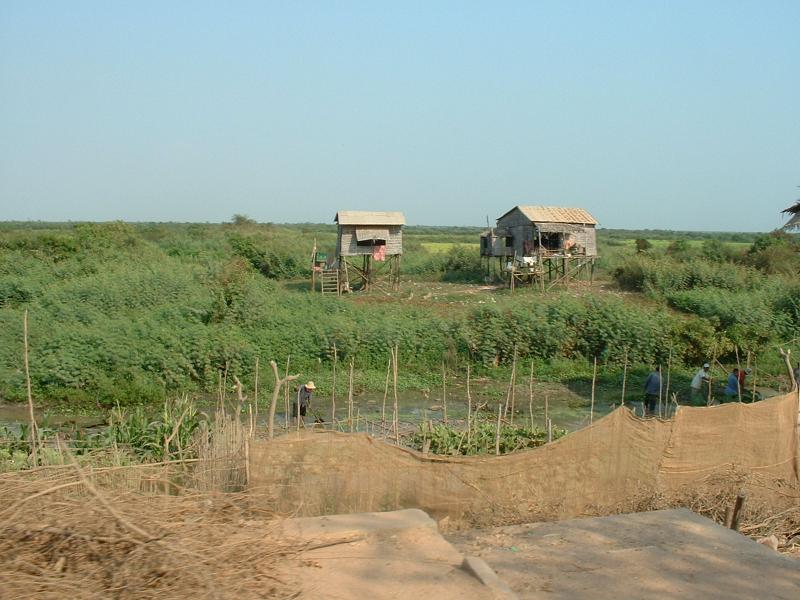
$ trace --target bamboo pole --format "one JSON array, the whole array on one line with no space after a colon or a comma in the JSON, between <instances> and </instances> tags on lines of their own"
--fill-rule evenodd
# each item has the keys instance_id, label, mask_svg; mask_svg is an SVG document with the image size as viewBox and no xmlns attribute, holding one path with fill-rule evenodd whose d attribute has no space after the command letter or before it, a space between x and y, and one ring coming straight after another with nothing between
<instances>
[{"instance_id":1,"label":"bamboo pole","mask_svg":"<svg viewBox=\"0 0 800 600\"><path fill-rule=\"evenodd\" d=\"M622 388L621 405L624 406L625 404L625 399L627 378L628 356L628 349L626 346L624 353L624 362L623 381Z\"/></svg>"},{"instance_id":2,"label":"bamboo pole","mask_svg":"<svg viewBox=\"0 0 800 600\"><path fill-rule=\"evenodd\" d=\"M270 411L268 425L268 439L273 439L274 435L274 420L278 399L280 395L280 390L282 385L287 384L291 381L298 379L299 375L287 376L281 379L276 362L274 360L269 362L273 372L275 382L270 407Z\"/></svg>"},{"instance_id":3,"label":"bamboo pole","mask_svg":"<svg viewBox=\"0 0 800 600\"><path fill-rule=\"evenodd\" d=\"M511 388L511 414L510 421L513 426L514 422L515 402L516 374L517 354L517 346L515 343L514 347L512 363Z\"/></svg>"},{"instance_id":4,"label":"bamboo pole","mask_svg":"<svg viewBox=\"0 0 800 600\"><path fill-rule=\"evenodd\" d=\"M713 383L712 368L709 368L707 386L708 384L707 399L707 406L711 406L712 402L712 395ZM712 354L712 360L710 364L713 366L715 363L719 364L716 354L717 352L716 345Z\"/></svg>"},{"instance_id":5,"label":"bamboo pole","mask_svg":"<svg viewBox=\"0 0 800 600\"><path fill-rule=\"evenodd\" d=\"M667 407L668 403L671 378L671 365L673 349L671 347L668 358L667 371L667 376L666 387L664 395L665 411L665 417L668 413L668 409Z\"/></svg>"},{"instance_id":6,"label":"bamboo pole","mask_svg":"<svg viewBox=\"0 0 800 600\"><path fill-rule=\"evenodd\" d=\"M755 402L757 390L756 386L757 370L757 358L755 355L753 358L753 386L752 397L751 402Z\"/></svg>"},{"instance_id":7,"label":"bamboo pole","mask_svg":"<svg viewBox=\"0 0 800 600\"><path fill-rule=\"evenodd\" d=\"M663 418L662 409L662 403L663 385L662 368L660 362L658 366L659 384L659 388L658 411L658 416Z\"/></svg>"},{"instance_id":8,"label":"bamboo pole","mask_svg":"<svg viewBox=\"0 0 800 600\"><path fill-rule=\"evenodd\" d=\"M470 386L470 365L471 364L467 363L467 369L466 392L468 406L467 423L467 447L469 448L471 443L472 423L472 406Z\"/></svg>"},{"instance_id":9,"label":"bamboo pole","mask_svg":"<svg viewBox=\"0 0 800 600\"><path fill-rule=\"evenodd\" d=\"M596 380L597 376L597 358L595 355L593 363L593 373L591 391L590 419L590 424L594 423L593 422L593 418L595 403Z\"/></svg>"},{"instance_id":10,"label":"bamboo pole","mask_svg":"<svg viewBox=\"0 0 800 600\"><path fill-rule=\"evenodd\" d=\"M549 419L549 394L545 394L545 409L544 413L545 423L545 428Z\"/></svg>"},{"instance_id":11,"label":"bamboo pole","mask_svg":"<svg viewBox=\"0 0 800 600\"><path fill-rule=\"evenodd\" d=\"M257 355L255 364L254 385L254 394L253 403L255 404L254 408L253 425L251 433L251 438L254 434L255 430L255 426L257 422L258 416L258 405L259 399L258 395L259 389L259 358Z\"/></svg>"},{"instance_id":12,"label":"bamboo pole","mask_svg":"<svg viewBox=\"0 0 800 600\"><path fill-rule=\"evenodd\" d=\"M391 356L387 366L387 370L385 384L385 388L382 405L381 412L381 427L385 430L385 419L386 403L388 395L391 368L392 362ZM391 355L391 348L390 353Z\"/></svg>"},{"instance_id":13,"label":"bamboo pole","mask_svg":"<svg viewBox=\"0 0 800 600\"><path fill-rule=\"evenodd\" d=\"M30 424L31 447L32 467L38 466L38 450L37 446L38 438L38 431L35 416L33 403L31 379L29 369L29 355L28 332L28 310L26 307L23 317L24 366L25 368L26 386Z\"/></svg>"},{"instance_id":14,"label":"bamboo pole","mask_svg":"<svg viewBox=\"0 0 800 600\"><path fill-rule=\"evenodd\" d=\"M336 417L336 374L338 358L336 343L334 341L333 348L334 358L333 362L332 375L331 407L331 426L334 430L338 429Z\"/></svg>"},{"instance_id":15,"label":"bamboo pole","mask_svg":"<svg viewBox=\"0 0 800 600\"><path fill-rule=\"evenodd\" d=\"M549 444L553 441L553 432L552 419L548 418L547 421L547 438Z\"/></svg>"},{"instance_id":16,"label":"bamboo pole","mask_svg":"<svg viewBox=\"0 0 800 600\"><path fill-rule=\"evenodd\" d=\"M442 397L443 403L443 421L446 426L448 423L447 403L446 388L446 369L444 361L442 361L442 373L443 393Z\"/></svg>"},{"instance_id":17,"label":"bamboo pole","mask_svg":"<svg viewBox=\"0 0 800 600\"><path fill-rule=\"evenodd\" d=\"M398 361L399 349L397 345L395 345L393 365L393 420L393 424L395 436L395 443L399 446L399 425L398 402L397 390L398 372Z\"/></svg>"},{"instance_id":18,"label":"bamboo pole","mask_svg":"<svg viewBox=\"0 0 800 600\"><path fill-rule=\"evenodd\" d=\"M300 430L300 424L302 417L301 412L301 408L300 393L302 385L298 390L295 397L295 406L297 419L296 420L296 430L298 434ZM288 386L286 387L287 391L288 391Z\"/></svg>"},{"instance_id":19,"label":"bamboo pole","mask_svg":"<svg viewBox=\"0 0 800 600\"><path fill-rule=\"evenodd\" d=\"M533 405L534 391L534 364L532 359L530 366L529 387L529 415L531 431L533 431L534 427Z\"/></svg>"},{"instance_id":20,"label":"bamboo pole","mask_svg":"<svg viewBox=\"0 0 800 600\"><path fill-rule=\"evenodd\" d=\"M285 428L288 432L289 427L290 417L290 407L289 388L287 385L284 390L285 412ZM290 355L287 355L286 367L285 370L284 377L288 376L290 365ZM299 419L299 413L298 416Z\"/></svg>"},{"instance_id":21,"label":"bamboo pole","mask_svg":"<svg viewBox=\"0 0 800 600\"><path fill-rule=\"evenodd\" d=\"M353 432L353 378L354 364L354 360L351 356L349 373L348 396L348 426L351 433Z\"/></svg>"},{"instance_id":22,"label":"bamboo pole","mask_svg":"<svg viewBox=\"0 0 800 600\"><path fill-rule=\"evenodd\" d=\"M496 425L495 448L495 454L498 455L500 454L500 438L501 418L503 411L503 407L501 402L498 406L498 413Z\"/></svg>"},{"instance_id":23,"label":"bamboo pole","mask_svg":"<svg viewBox=\"0 0 800 600\"><path fill-rule=\"evenodd\" d=\"M740 404L742 401L742 391L740 383L741 379L741 370L742 372L741 366L738 348L738 344L734 346L737 365L737 388L738 400Z\"/></svg>"}]
</instances>

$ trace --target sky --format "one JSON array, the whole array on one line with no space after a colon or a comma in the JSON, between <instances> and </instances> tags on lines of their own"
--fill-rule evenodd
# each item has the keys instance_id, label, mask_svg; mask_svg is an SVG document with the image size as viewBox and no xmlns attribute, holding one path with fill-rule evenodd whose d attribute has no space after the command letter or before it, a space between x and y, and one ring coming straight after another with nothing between
<instances>
[{"instance_id":1,"label":"sky","mask_svg":"<svg viewBox=\"0 0 800 600\"><path fill-rule=\"evenodd\" d=\"M800 196L800 2L716 0L421 2L267 2L3 0L0 4L0 220L228 221L236 212L263 222L331 222L337 210L402 210L409 224L482 226L518 204L584 207L605 227L729 231L767 231L782 225L780 212Z\"/></svg>"}]
</instances>

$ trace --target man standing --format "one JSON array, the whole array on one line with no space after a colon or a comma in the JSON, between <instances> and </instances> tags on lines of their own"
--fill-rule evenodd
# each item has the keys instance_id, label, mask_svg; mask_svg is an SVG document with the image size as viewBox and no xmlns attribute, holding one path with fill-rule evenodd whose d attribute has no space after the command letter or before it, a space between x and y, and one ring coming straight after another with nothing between
<instances>
[{"instance_id":1,"label":"man standing","mask_svg":"<svg viewBox=\"0 0 800 600\"><path fill-rule=\"evenodd\" d=\"M739 397L740 382L739 369L735 367L728 377L726 386L723 393L727 402Z\"/></svg>"},{"instance_id":2,"label":"man standing","mask_svg":"<svg viewBox=\"0 0 800 600\"><path fill-rule=\"evenodd\" d=\"M299 418L304 425L304 418L306 415L312 399L313 392L316 388L313 381L310 381L305 384L300 386L298 389L296 400L293 404L292 413L293 418Z\"/></svg>"},{"instance_id":3,"label":"man standing","mask_svg":"<svg viewBox=\"0 0 800 600\"><path fill-rule=\"evenodd\" d=\"M691 399L692 403L698 404L708 399L703 392L708 391L708 387L703 388L710 385L710 375L709 371L710 367L709 363L705 363L701 369L696 373L691 382Z\"/></svg>"},{"instance_id":4,"label":"man standing","mask_svg":"<svg viewBox=\"0 0 800 600\"><path fill-rule=\"evenodd\" d=\"M656 401L660 399L662 383L660 369L660 367L655 367L650 373L647 378L644 385L645 393L645 399L644 403L645 415L655 413L656 405Z\"/></svg>"}]
</instances>

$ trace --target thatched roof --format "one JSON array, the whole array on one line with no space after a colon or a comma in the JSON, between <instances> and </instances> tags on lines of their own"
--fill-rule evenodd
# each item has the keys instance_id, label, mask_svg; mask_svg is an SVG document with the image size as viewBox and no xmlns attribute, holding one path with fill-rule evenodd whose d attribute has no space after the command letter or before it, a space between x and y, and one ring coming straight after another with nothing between
<instances>
[{"instance_id":1,"label":"thatched roof","mask_svg":"<svg viewBox=\"0 0 800 600\"><path fill-rule=\"evenodd\" d=\"M535 206L518 205L501 216L501 219L517 208L532 222L537 223L564 223L575 224L596 225L597 221L585 209L577 208Z\"/></svg>"},{"instance_id":2,"label":"thatched roof","mask_svg":"<svg viewBox=\"0 0 800 600\"><path fill-rule=\"evenodd\" d=\"M336 215L334 221L342 225L405 225L405 218L402 212L391 211L339 211Z\"/></svg>"},{"instance_id":3,"label":"thatched roof","mask_svg":"<svg viewBox=\"0 0 800 600\"><path fill-rule=\"evenodd\" d=\"M796 229L800 229L800 199L794 205L780 212L790 215L790 219L787 223L783 225L782 229L786 231Z\"/></svg>"}]
</instances>

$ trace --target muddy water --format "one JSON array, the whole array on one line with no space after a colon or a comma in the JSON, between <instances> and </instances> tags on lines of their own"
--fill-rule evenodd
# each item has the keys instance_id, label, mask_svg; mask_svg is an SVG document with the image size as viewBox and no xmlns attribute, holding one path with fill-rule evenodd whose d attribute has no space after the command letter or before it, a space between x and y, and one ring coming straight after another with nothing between
<instances>
[{"instance_id":1,"label":"muddy water","mask_svg":"<svg viewBox=\"0 0 800 600\"><path fill-rule=\"evenodd\" d=\"M105 416L99 413L76 415L43 410L36 408L34 412L35 419L40 426L56 428L74 426L80 428L96 427L105 423ZM30 419L27 404L20 404L0 403L0 425L13 426L22 423L28 423Z\"/></svg>"},{"instance_id":2,"label":"muddy water","mask_svg":"<svg viewBox=\"0 0 800 600\"><path fill-rule=\"evenodd\" d=\"M545 397L547 397L547 411L555 426L565 428L570 432L589 424L590 401L559 384L547 384L536 389L531 403L528 389L520 387L515 392L515 421L523 420L530 423L532 407L533 425L545 428ZM406 391L398 393L397 403L400 423L416 425L425 420L443 421L445 405L442 390L431 392ZM353 418L377 424L384 420L391 423L394 406L394 394L390 391L384 402L384 394L372 392L358 395L353 398ZM506 402L506 388L500 384L490 384L485 388L472 388L472 410L478 405L480 417L492 421L496 416L499 404ZM465 390L461 388L448 389L446 401L448 422L466 421L468 408ZM314 400L309 418L330 421L332 408L331 396L317 393ZM336 419L341 422L348 420L348 398L336 395ZM612 408L605 405L596 405L595 418L608 413ZM279 404L278 411L282 413L286 410Z\"/></svg>"},{"instance_id":3,"label":"muddy water","mask_svg":"<svg viewBox=\"0 0 800 600\"><path fill-rule=\"evenodd\" d=\"M536 385L532 406L534 425L545 428L545 396L548 400L548 413L555 426L574 431L589 423L589 400L560 384L547 383ZM413 391L397 392L398 421L405 425L404 429L413 428L424 420L442 421L444 417L444 403L441 389L429 392ZM353 396L352 418L360 420L358 429L374 431L383 418L391 424L394 402L391 389L384 401L384 392L369 392ZM471 389L473 411L477 405L482 419L492 420L496 417L498 404L506 402L507 386L496 382L478 382ZM67 427L87 428L105 424L106 414L76 415L36 409L36 421L41 425L52 428ZM455 385L447 390L447 420L457 423L467 419L466 389ZM310 423L317 419L327 422L331 421L332 397L324 390L317 390L306 422ZM27 404L0 404L0 425L13 426L29 421ZM529 394L528 386L518 386L515 393L516 420L523 419L530 423ZM344 394L336 396L336 421L348 422L348 397ZM285 400L280 398L276 412L276 427L285 427ZM199 409L210 414L216 409L216 402L207 398L198 400ZM262 406L256 422L263 427L267 425L268 413ZM598 404L595 409L595 418L607 413L611 407Z\"/></svg>"}]
</instances>

